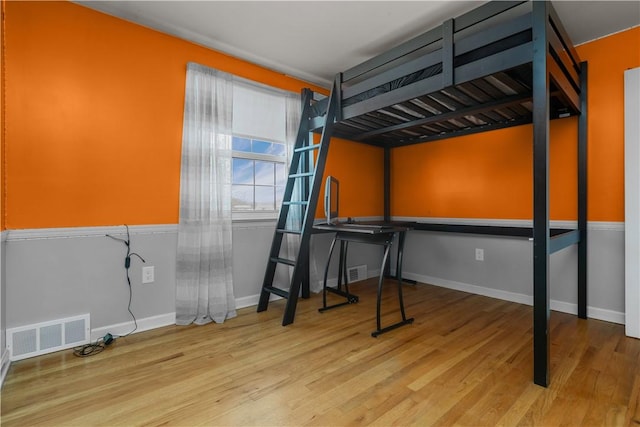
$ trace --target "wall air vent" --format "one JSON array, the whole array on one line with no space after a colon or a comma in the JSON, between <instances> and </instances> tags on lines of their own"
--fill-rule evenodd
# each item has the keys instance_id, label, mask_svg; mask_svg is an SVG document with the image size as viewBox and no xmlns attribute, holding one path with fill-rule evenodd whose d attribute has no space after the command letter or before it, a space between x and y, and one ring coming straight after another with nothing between
<instances>
[{"instance_id":1,"label":"wall air vent","mask_svg":"<svg viewBox=\"0 0 640 427\"><path fill-rule=\"evenodd\" d=\"M83 344L89 343L90 339L90 314L85 314L77 316L8 329L6 330L7 342L7 346L10 353L10 360L15 361L74 347Z\"/></svg>"},{"instance_id":2,"label":"wall air vent","mask_svg":"<svg viewBox=\"0 0 640 427\"><path fill-rule=\"evenodd\" d=\"M347 269L347 273L348 283L351 283L366 279L367 279L367 265L359 265L361 266L350 267Z\"/></svg>"}]
</instances>

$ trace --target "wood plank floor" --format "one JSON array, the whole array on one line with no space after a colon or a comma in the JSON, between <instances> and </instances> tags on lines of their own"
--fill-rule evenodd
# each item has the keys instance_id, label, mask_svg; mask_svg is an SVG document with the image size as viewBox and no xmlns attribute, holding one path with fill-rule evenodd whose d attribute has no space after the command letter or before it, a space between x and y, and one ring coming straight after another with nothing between
<instances>
[{"instance_id":1,"label":"wood plank floor","mask_svg":"<svg viewBox=\"0 0 640 427\"><path fill-rule=\"evenodd\" d=\"M121 338L99 355L81 359L66 351L12 363L2 391L2 426L63 425L219 425L232 426L443 425L495 426L536 425L628 426L640 424L640 340L624 337L624 326L552 312L551 321L551 385L547 389L532 384L532 307L422 284L405 287L407 312L416 322L374 339L369 334L375 327L375 281L354 283L353 290L361 296L360 303L319 314L320 296L300 301L294 325L280 327L284 301L271 302L268 312L256 313L254 307L239 310L239 316L220 325L166 327ZM387 323L396 319L394 293L389 289L384 302Z\"/></svg>"}]
</instances>

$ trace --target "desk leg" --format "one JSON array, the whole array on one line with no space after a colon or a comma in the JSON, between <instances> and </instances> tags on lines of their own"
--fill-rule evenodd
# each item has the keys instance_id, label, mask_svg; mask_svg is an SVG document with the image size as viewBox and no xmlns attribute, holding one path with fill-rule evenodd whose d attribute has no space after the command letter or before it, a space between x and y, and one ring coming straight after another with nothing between
<instances>
[{"instance_id":1,"label":"desk leg","mask_svg":"<svg viewBox=\"0 0 640 427\"><path fill-rule=\"evenodd\" d=\"M349 304L357 303L359 300L358 296L349 293L348 284L346 278L346 264L347 242L341 240L340 243L339 269L338 276L338 285L337 289L327 287L327 278L332 254L339 236L335 236L331 244L329 253L324 273L323 286L323 307L317 310L321 312L334 308ZM345 302L327 306L326 296L328 291L347 298ZM341 290L341 283L344 272L345 287L345 291Z\"/></svg>"},{"instance_id":2,"label":"desk leg","mask_svg":"<svg viewBox=\"0 0 640 427\"><path fill-rule=\"evenodd\" d=\"M340 242L339 263L337 283L337 288L338 290L342 290L343 277L342 273L345 267L346 258L345 255L345 246L346 242L342 240Z\"/></svg>"},{"instance_id":3,"label":"desk leg","mask_svg":"<svg viewBox=\"0 0 640 427\"><path fill-rule=\"evenodd\" d=\"M326 304L327 282L327 278L330 264L331 258L337 239L335 236L330 246L330 248L327 261L324 272L323 287L323 308L327 308ZM339 287L339 283L338 281L338 285Z\"/></svg>"},{"instance_id":4,"label":"desk leg","mask_svg":"<svg viewBox=\"0 0 640 427\"><path fill-rule=\"evenodd\" d=\"M348 277L347 272L347 257L349 242L347 241L342 241L343 247L341 247L342 265L341 269L339 273L343 279L345 286L345 291L348 298L350 294L349 289ZM344 250L342 253L342 248Z\"/></svg>"},{"instance_id":5,"label":"desk leg","mask_svg":"<svg viewBox=\"0 0 640 427\"><path fill-rule=\"evenodd\" d=\"M404 308L403 298L402 283L403 283L402 276L402 263L400 262L397 266L397 276L398 296L399 304L402 318L403 322L407 321ZM400 261L402 257L400 254ZM414 320L411 319L410 323ZM403 234L405 233L400 233Z\"/></svg>"},{"instance_id":6,"label":"desk leg","mask_svg":"<svg viewBox=\"0 0 640 427\"><path fill-rule=\"evenodd\" d=\"M384 281L384 275L383 273L387 264L390 249L390 245L384 245L384 252L382 264L381 269L381 273L379 277L377 293L377 301L376 320L377 332L381 330L381 314L380 316L381 309L381 305L382 289Z\"/></svg>"},{"instance_id":7,"label":"desk leg","mask_svg":"<svg viewBox=\"0 0 640 427\"><path fill-rule=\"evenodd\" d=\"M379 279L377 297L377 309L376 316L377 330L371 333L372 337L376 337L381 334L397 328L404 325L413 323L414 318L407 319L404 310L402 290L401 267L401 263L397 267L397 272L398 294L401 314L402 320L385 328L381 328L381 318L380 314L381 304L382 288L384 280L384 274L382 273L389 257L390 245L385 245L385 247L381 272Z\"/></svg>"},{"instance_id":8,"label":"desk leg","mask_svg":"<svg viewBox=\"0 0 640 427\"><path fill-rule=\"evenodd\" d=\"M410 279L402 278L401 272L402 268L404 247L406 232L402 231L403 232L398 232L398 247L396 261L396 272L395 276L390 276L390 262L387 266L385 270L385 277L398 279L404 282L412 284L417 284L417 281Z\"/></svg>"}]
</instances>

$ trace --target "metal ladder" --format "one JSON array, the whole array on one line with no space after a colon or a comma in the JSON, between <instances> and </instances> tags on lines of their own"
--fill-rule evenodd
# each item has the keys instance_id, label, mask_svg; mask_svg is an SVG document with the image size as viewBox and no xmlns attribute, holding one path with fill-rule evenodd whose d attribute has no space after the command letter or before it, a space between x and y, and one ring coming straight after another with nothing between
<instances>
[{"instance_id":1,"label":"metal ladder","mask_svg":"<svg viewBox=\"0 0 640 427\"><path fill-rule=\"evenodd\" d=\"M301 122L299 126L280 212L272 242L257 310L259 312L267 310L270 295L274 294L287 299L282 325L285 326L293 322L301 287L305 298L309 297L309 251L310 241L333 125L339 113L339 81L337 78L329 95L320 142L315 144L311 132L313 93L305 88L302 94L302 105ZM293 272L289 272L290 282L287 290L274 286L274 280L278 263L293 268ZM299 235L299 243L294 258L280 256L285 235Z\"/></svg>"}]
</instances>

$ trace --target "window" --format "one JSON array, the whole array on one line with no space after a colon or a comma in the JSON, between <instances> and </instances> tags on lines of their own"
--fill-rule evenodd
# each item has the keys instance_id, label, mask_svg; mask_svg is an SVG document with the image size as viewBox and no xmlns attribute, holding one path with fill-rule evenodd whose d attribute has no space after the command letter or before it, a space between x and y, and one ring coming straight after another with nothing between
<instances>
[{"instance_id":1,"label":"window","mask_svg":"<svg viewBox=\"0 0 640 427\"><path fill-rule=\"evenodd\" d=\"M284 143L280 142L267 141L237 136L233 136L232 141L233 150L232 169L232 211L237 212L277 212L282 202L282 196L286 182L286 147Z\"/></svg>"},{"instance_id":2,"label":"window","mask_svg":"<svg viewBox=\"0 0 640 427\"><path fill-rule=\"evenodd\" d=\"M281 204L287 175L288 165L286 138L286 96L283 92L239 79L234 82L233 102L232 175L232 209L234 219L276 218Z\"/></svg>"}]
</instances>

